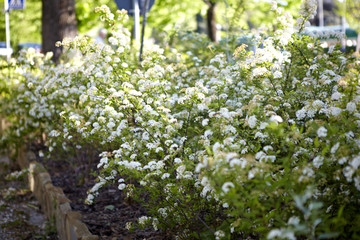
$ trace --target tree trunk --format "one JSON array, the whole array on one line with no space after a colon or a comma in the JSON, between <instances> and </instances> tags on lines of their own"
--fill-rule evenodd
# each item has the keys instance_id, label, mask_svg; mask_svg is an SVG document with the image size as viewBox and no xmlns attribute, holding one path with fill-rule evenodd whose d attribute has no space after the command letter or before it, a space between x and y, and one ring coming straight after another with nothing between
<instances>
[{"instance_id":1,"label":"tree trunk","mask_svg":"<svg viewBox=\"0 0 360 240\"><path fill-rule=\"evenodd\" d=\"M207 11L207 21L208 35L211 41L216 42L218 42L217 35L216 20L215 16L216 16L215 12L217 3L215 1L211 0L204 0L205 2L209 7Z\"/></svg>"},{"instance_id":2,"label":"tree trunk","mask_svg":"<svg viewBox=\"0 0 360 240\"><path fill-rule=\"evenodd\" d=\"M59 15L60 13L59 19L60 31L60 35L62 39L66 37L67 38L74 38L76 37L78 33L77 28L77 24L75 6L75 0L61 0L60 3L60 10Z\"/></svg>"},{"instance_id":3,"label":"tree trunk","mask_svg":"<svg viewBox=\"0 0 360 240\"><path fill-rule=\"evenodd\" d=\"M61 39L60 37L59 24L59 18L58 13L59 5L57 0L42 0L42 49L43 53L49 52L53 52L54 54L54 60L57 60L61 52L61 50L55 47L55 43Z\"/></svg>"},{"instance_id":4,"label":"tree trunk","mask_svg":"<svg viewBox=\"0 0 360 240\"><path fill-rule=\"evenodd\" d=\"M77 34L77 24L75 12L75 0L42 0L42 51L45 53L50 51L54 53L53 59L57 64L61 53L62 49L55 46L56 41L61 41L65 38L74 38Z\"/></svg>"}]
</instances>

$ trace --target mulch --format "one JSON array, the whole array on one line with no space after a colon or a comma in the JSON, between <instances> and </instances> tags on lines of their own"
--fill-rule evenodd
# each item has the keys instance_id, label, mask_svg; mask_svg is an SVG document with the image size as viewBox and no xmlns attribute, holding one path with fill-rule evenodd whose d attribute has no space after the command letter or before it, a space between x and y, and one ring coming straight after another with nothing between
<instances>
[{"instance_id":1,"label":"mulch","mask_svg":"<svg viewBox=\"0 0 360 240\"><path fill-rule=\"evenodd\" d=\"M92 188L96 182L96 176L98 159L83 161L68 160L66 156L60 156L49 159L39 157L37 153L42 149L45 151L47 149L40 145L33 145L31 148L37 155L37 161L41 162L50 173L54 186L61 187L66 195L71 201L70 205L74 211L79 211L83 217L82 221L87 225L91 233L100 236L100 239L108 240L125 239L140 239L155 240L172 239L172 237L165 233L160 231L155 231L153 228L137 229L130 231L125 228L127 222L131 222L135 223L139 217L148 215L146 209L134 201L129 201L125 193L117 189L117 186L107 186L101 189L99 195L96 199L96 203L92 205L85 204L85 200L87 196L87 191Z\"/></svg>"},{"instance_id":2,"label":"mulch","mask_svg":"<svg viewBox=\"0 0 360 240\"><path fill-rule=\"evenodd\" d=\"M27 179L21 178L7 179L6 176L11 173L20 169L13 168L6 164L0 163L0 240L38 240L42 239L57 240L59 239L56 233L55 228L51 223L47 221L45 216L40 212L40 206L28 187Z\"/></svg>"}]
</instances>

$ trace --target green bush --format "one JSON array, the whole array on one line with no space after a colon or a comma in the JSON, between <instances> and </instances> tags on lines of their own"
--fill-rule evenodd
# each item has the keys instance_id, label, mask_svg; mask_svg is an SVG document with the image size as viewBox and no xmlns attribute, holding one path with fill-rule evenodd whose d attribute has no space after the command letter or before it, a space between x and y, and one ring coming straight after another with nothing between
<instances>
[{"instance_id":1,"label":"green bush","mask_svg":"<svg viewBox=\"0 0 360 240\"><path fill-rule=\"evenodd\" d=\"M277 13L278 27L273 36L257 35L253 41L258 47L254 53L246 50L247 45L239 45L230 60L223 52L206 61L207 56L171 51L164 55L163 50L155 45L145 47L144 59L140 66L135 61L128 30L122 28L114 29L109 40L112 46L95 44L89 38L65 40L58 45L80 52L70 62L56 66L40 63L42 58L35 58L28 52L17 66L23 72L18 82L8 86L12 89L6 107L18 137L33 135L40 130L50 136L47 144L50 152L59 147L66 149L80 148L83 143L101 144L98 183L90 190L86 201L90 204L94 203L100 188L107 184L117 184L120 191L126 191L128 197L142 202L149 210L149 216L142 216L137 223L129 223L125 226L129 229L151 225L156 229L166 229L179 239L237 239L248 238L323 239L327 238L348 239L359 238L360 220L359 216L360 164L359 118L358 107L360 100L359 78L360 66L359 61L340 52L336 46L325 51L316 39L300 34L316 9L316 1L306 1L302 7L302 17L296 20L296 28L292 16L274 4L273 9ZM110 24L116 17L125 22L127 16L122 12L113 15L105 5L96 9L101 15L100 19Z\"/></svg>"}]
</instances>

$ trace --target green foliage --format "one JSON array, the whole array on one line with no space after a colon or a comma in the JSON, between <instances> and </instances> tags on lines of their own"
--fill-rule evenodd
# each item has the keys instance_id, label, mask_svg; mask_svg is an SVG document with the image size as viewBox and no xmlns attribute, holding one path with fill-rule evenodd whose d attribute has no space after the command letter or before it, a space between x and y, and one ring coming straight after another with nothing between
<instances>
[{"instance_id":1,"label":"green foliage","mask_svg":"<svg viewBox=\"0 0 360 240\"><path fill-rule=\"evenodd\" d=\"M78 24L78 29L79 33L83 34L87 34L91 31L95 37L96 36L99 29L100 28L104 27L99 20L97 15L94 13L95 7L102 5L107 5L113 11L117 11L117 7L114 0L100 0L96 1L82 0L77 0L75 4L76 12L76 16Z\"/></svg>"},{"instance_id":2,"label":"green foliage","mask_svg":"<svg viewBox=\"0 0 360 240\"><path fill-rule=\"evenodd\" d=\"M229 37L227 44L211 45L200 35L185 34L173 42L179 49L162 49L155 45L145 46L143 63L136 62L136 47L130 46L130 31L112 23L116 18L121 22L128 18L119 10L114 16L106 6L96 8L101 20L112 27L109 41L112 46L95 44L90 38L77 38L72 41L66 40L58 44L67 49L80 51L80 56L55 67L34 52L23 53L17 64L9 67L20 78L7 84L5 112L14 125L9 135L19 138L34 137L40 132L48 133L47 147L51 152L61 147L65 150L86 144L93 144L101 149L98 181L88 192L87 203L93 204L100 189L107 184L117 184L120 191L124 191L129 202L138 201L148 208L148 216L140 217L137 222L125 224L127 229L150 227L165 230L180 239L297 239L350 239L359 237L359 229L360 165L359 124L360 82L360 65L358 60L341 52L336 46L326 50L321 47L318 40L300 34L316 9L316 1L306 1L301 9L303 15L295 22L291 15L274 4L276 30L269 36L265 31L255 35L251 40L257 51L252 51L244 44L233 43ZM229 46L236 46L233 54L229 54Z\"/></svg>"},{"instance_id":3,"label":"green foliage","mask_svg":"<svg viewBox=\"0 0 360 240\"><path fill-rule=\"evenodd\" d=\"M346 19L348 24L359 33L360 31L360 1L358 0L346 0L345 3L346 7L345 5L346 15L345 13Z\"/></svg>"},{"instance_id":4,"label":"green foliage","mask_svg":"<svg viewBox=\"0 0 360 240\"><path fill-rule=\"evenodd\" d=\"M10 34L11 46L16 49L18 43L28 42L41 43L41 0L26 0L26 8L23 10L11 10L9 15L10 23ZM4 11L0 11L0 41L6 41L5 28L5 15ZM3 9L4 1L2 0L0 3L1 8Z\"/></svg>"},{"instance_id":5,"label":"green foliage","mask_svg":"<svg viewBox=\"0 0 360 240\"><path fill-rule=\"evenodd\" d=\"M156 1L150 12L149 11L148 22L150 27L156 28L156 31L160 32L166 32L170 33L179 29L188 29L193 30L196 28L195 17L196 14L201 13L204 15L204 11L206 11L206 6L202 0L193 0L195 1L187 0L182 1L172 0L164 0L160 1Z\"/></svg>"}]
</instances>

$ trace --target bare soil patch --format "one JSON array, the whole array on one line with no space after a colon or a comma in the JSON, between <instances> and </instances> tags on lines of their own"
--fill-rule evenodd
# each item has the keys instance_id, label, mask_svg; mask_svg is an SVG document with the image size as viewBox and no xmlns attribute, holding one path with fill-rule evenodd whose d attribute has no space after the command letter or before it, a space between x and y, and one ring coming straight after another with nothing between
<instances>
[{"instance_id":1,"label":"bare soil patch","mask_svg":"<svg viewBox=\"0 0 360 240\"><path fill-rule=\"evenodd\" d=\"M146 209L139 204L133 201L129 201L126 197L125 193L118 190L116 186L107 186L101 189L99 196L96 199L96 203L92 205L85 204L85 200L87 196L87 192L96 182L96 174L88 174L97 172L97 167L98 160L95 159L77 162L71 162L67 159L63 157L59 157L59 159L46 159L42 158L37 155L37 160L42 163L49 172L51 176L54 186L61 187L67 197L71 200L70 204L73 210L81 212L83 217L82 221L87 225L91 233L100 236L100 239L108 240L123 239L141 239L154 240L173 239L168 234L149 228L138 230L131 232L125 228L127 222L136 222L139 217L146 215ZM37 154L41 149L46 150L40 145L33 145L32 150Z\"/></svg>"},{"instance_id":2,"label":"bare soil patch","mask_svg":"<svg viewBox=\"0 0 360 240\"><path fill-rule=\"evenodd\" d=\"M14 178L10 179L7 177L10 173L14 173L17 169L11 169L7 163L0 162L0 240L39 240L46 239L57 240L58 238L56 231L55 226L48 221L45 216L41 213L39 204L29 189L26 179L26 174L21 178Z\"/></svg>"}]
</instances>

